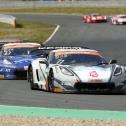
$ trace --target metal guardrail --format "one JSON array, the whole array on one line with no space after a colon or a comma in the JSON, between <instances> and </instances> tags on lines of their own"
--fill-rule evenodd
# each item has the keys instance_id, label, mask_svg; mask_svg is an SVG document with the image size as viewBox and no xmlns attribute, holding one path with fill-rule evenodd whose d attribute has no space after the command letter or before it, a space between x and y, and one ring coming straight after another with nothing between
<instances>
[{"instance_id":1,"label":"metal guardrail","mask_svg":"<svg viewBox=\"0 0 126 126\"><path fill-rule=\"evenodd\" d=\"M8 15L0 14L0 22L5 23L11 24L15 29L16 27L16 18L12 16Z\"/></svg>"},{"instance_id":2,"label":"metal guardrail","mask_svg":"<svg viewBox=\"0 0 126 126\"><path fill-rule=\"evenodd\" d=\"M88 7L86 6L91 7L100 7L98 6L103 7L126 7L126 0L85 0L77 1L73 0L69 1L69 0L64 1L60 0L56 1L40 1L42 0L38 1L22 1L16 0L18 1L0 1L0 7L3 8L7 7L9 8L24 7L40 7L47 6L56 7L54 6L59 7Z\"/></svg>"}]
</instances>

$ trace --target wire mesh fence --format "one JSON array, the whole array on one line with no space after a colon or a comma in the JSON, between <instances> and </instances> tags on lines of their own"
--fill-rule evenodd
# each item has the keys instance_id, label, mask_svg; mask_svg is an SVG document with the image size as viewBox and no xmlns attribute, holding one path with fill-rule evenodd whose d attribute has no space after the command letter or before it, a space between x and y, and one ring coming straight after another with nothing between
<instances>
[{"instance_id":1,"label":"wire mesh fence","mask_svg":"<svg viewBox=\"0 0 126 126\"><path fill-rule=\"evenodd\" d=\"M1 0L0 1L0 7L8 7L12 8L19 7L38 7L47 6L66 7L88 7L86 6L91 7L100 7L98 6L103 7L101 6L106 7L126 7L126 0L3 0L5 1Z\"/></svg>"}]
</instances>

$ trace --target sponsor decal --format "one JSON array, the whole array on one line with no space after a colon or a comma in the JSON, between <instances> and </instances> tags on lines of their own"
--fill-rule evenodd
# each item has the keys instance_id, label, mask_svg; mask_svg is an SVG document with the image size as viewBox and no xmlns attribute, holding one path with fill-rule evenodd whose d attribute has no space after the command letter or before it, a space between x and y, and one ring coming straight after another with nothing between
<instances>
[{"instance_id":1,"label":"sponsor decal","mask_svg":"<svg viewBox=\"0 0 126 126\"><path fill-rule=\"evenodd\" d=\"M91 78L88 80L88 82L93 83L101 83L103 81L100 79L98 79L98 75L99 76L97 72L95 71L93 71L89 73Z\"/></svg>"},{"instance_id":2,"label":"sponsor decal","mask_svg":"<svg viewBox=\"0 0 126 126\"><path fill-rule=\"evenodd\" d=\"M0 72L11 72L11 69L4 68L0 68Z\"/></svg>"},{"instance_id":3,"label":"sponsor decal","mask_svg":"<svg viewBox=\"0 0 126 126\"><path fill-rule=\"evenodd\" d=\"M93 71L89 73L91 77L98 77L98 73L95 71Z\"/></svg>"},{"instance_id":4,"label":"sponsor decal","mask_svg":"<svg viewBox=\"0 0 126 126\"><path fill-rule=\"evenodd\" d=\"M19 63L31 61L31 60L25 58L25 60L23 59L20 60L18 59L13 62L18 63Z\"/></svg>"}]
</instances>

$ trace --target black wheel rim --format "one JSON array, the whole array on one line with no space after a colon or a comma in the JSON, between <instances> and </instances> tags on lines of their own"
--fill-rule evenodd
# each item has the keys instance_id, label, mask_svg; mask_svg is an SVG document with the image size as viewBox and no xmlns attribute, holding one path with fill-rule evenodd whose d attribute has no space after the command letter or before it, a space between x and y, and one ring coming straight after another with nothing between
<instances>
[{"instance_id":1,"label":"black wheel rim","mask_svg":"<svg viewBox=\"0 0 126 126\"><path fill-rule=\"evenodd\" d=\"M52 70L49 74L49 81L48 86L48 90L52 92L52 88L54 83L54 78Z\"/></svg>"},{"instance_id":2,"label":"black wheel rim","mask_svg":"<svg viewBox=\"0 0 126 126\"><path fill-rule=\"evenodd\" d=\"M33 91L35 88L33 82L33 72L31 67L29 70L29 77L30 87Z\"/></svg>"},{"instance_id":3,"label":"black wheel rim","mask_svg":"<svg viewBox=\"0 0 126 126\"><path fill-rule=\"evenodd\" d=\"M33 83L33 77L32 68L30 68L29 73L29 82L32 83Z\"/></svg>"}]
</instances>

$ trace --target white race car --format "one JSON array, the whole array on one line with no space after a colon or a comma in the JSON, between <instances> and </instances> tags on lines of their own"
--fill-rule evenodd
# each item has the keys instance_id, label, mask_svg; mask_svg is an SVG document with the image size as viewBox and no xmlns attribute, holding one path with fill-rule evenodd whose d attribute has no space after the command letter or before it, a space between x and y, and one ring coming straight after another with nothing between
<instances>
[{"instance_id":1,"label":"white race car","mask_svg":"<svg viewBox=\"0 0 126 126\"><path fill-rule=\"evenodd\" d=\"M126 67L122 66L116 64L116 60L111 60L108 64L106 61L101 55L98 51L84 48L71 48L67 49L62 48L64 49L59 49L51 50L47 58L39 58L35 60L33 60L28 69L28 74L27 78L30 83L30 86L32 90L36 89L40 89L53 92L64 92L68 93L77 92L84 92L88 90L91 91L95 90L112 91L118 89L121 91L125 91L126 87Z\"/></svg>"},{"instance_id":2,"label":"white race car","mask_svg":"<svg viewBox=\"0 0 126 126\"><path fill-rule=\"evenodd\" d=\"M117 16L113 16L111 19L112 24L116 24L114 25L119 24L126 24L126 15L115 15Z\"/></svg>"}]
</instances>

